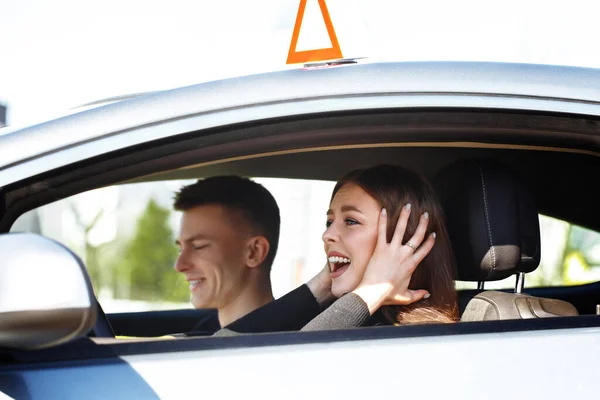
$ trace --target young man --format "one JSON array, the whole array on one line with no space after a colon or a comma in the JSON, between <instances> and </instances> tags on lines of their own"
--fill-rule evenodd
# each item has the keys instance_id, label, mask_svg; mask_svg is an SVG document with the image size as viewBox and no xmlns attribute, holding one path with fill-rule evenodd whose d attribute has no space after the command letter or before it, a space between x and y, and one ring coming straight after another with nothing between
<instances>
[{"instance_id":1,"label":"young man","mask_svg":"<svg viewBox=\"0 0 600 400\"><path fill-rule=\"evenodd\" d=\"M183 274L189 282L193 307L217 309L218 316L207 317L198 323L192 330L212 333L254 310L273 300L270 278L270 271L277 249L279 238L280 218L278 205L269 191L261 185L249 179L236 176L218 176L205 179L184 187L175 196L174 208L182 213L180 232L176 242L180 249L180 254L175 265L175 270Z\"/></svg>"}]
</instances>

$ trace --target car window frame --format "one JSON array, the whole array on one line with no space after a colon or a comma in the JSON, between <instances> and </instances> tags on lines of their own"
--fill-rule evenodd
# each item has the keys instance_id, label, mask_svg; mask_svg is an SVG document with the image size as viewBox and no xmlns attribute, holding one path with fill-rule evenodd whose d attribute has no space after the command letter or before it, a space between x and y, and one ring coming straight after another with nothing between
<instances>
[{"instance_id":1,"label":"car window frame","mask_svg":"<svg viewBox=\"0 0 600 400\"><path fill-rule=\"evenodd\" d=\"M175 133L167 140L155 142L151 144L98 155L83 162L75 162L67 167L50 170L3 188L4 199L11 215L3 214L0 229L7 229L22 213L47 203L49 199L56 200L87 190L111 184L137 180L141 176L193 164L191 160L207 163L224 161L223 154L229 153L233 158L259 150L255 155L261 157L282 149L317 151L324 149L316 143L310 144L315 135L295 137L296 132L292 129L283 133L275 132L282 120L276 121L266 121L250 126L225 126L215 130L189 133L184 135ZM395 141L405 145L414 145L414 137L409 140L410 134L398 135L396 131L378 132L368 144L387 146L386 138L393 137ZM535 329L554 329L559 326L576 328L589 319L587 315L573 318L583 318L580 322L562 325L558 317L534 323ZM439 145L434 136L424 135L420 144ZM311 124L320 119L335 118L338 114L325 116L321 114L308 119ZM24 193L32 195L16 207L11 208ZM516 330L528 329L526 324L511 321ZM252 133L240 140L240 132L249 132L245 128L253 128ZM93 183L86 181L86 177L97 175ZM254 343L252 339L235 339L247 343ZM344 143L356 139L351 134ZM133 346L148 346L144 344L129 343ZM502 329L502 325L492 325L496 329ZM443 328L455 329L462 333L464 328ZM125 159L132 162L123 167ZM531 114L528 119L536 118L537 114ZM300 124L304 121L289 117ZM340 337L339 333L334 332L332 337ZM445 110L451 114L456 110ZM334 147L341 144L329 143ZM514 141L519 135L515 132ZM464 323L454 324L461 327ZM289 343L282 339L282 344ZM432 330L440 333L445 331Z\"/></svg>"}]
</instances>

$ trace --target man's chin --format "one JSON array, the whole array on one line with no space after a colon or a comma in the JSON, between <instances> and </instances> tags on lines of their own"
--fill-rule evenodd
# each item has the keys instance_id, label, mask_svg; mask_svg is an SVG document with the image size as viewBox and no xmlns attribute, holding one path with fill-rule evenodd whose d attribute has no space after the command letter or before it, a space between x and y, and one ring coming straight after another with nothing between
<instances>
[{"instance_id":1,"label":"man's chin","mask_svg":"<svg viewBox=\"0 0 600 400\"><path fill-rule=\"evenodd\" d=\"M191 302L195 309L205 309L216 308L211 302L201 299L192 298L192 300Z\"/></svg>"}]
</instances>

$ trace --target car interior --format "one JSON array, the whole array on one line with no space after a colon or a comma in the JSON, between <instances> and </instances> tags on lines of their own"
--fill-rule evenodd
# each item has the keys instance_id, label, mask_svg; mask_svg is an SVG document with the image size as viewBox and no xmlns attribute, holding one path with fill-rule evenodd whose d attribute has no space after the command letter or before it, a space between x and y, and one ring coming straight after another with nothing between
<instances>
[{"instance_id":1,"label":"car interior","mask_svg":"<svg viewBox=\"0 0 600 400\"><path fill-rule=\"evenodd\" d=\"M348 170L383 163L398 164L414 170L432 182L443 204L458 266L457 280L477 283L477 289L460 290L461 322L470 322L593 315L600 300L600 282L571 286L527 288L527 277L540 263L540 231L538 215L542 214L600 232L600 213L596 212L597 200L592 193L600 170L597 134L600 130L600 121L585 117L503 111L459 110L416 110L397 112L386 110L381 112L309 116L263 121L206 131L181 133L170 138L97 156L92 159L36 176L2 189L5 211L0 216L0 231L8 231L15 220L24 212L87 190L117 184L182 179L198 179L214 175L235 174L251 177L278 177L335 181ZM98 318L91 335L96 337L133 336L154 337L188 329L202 316L203 310L180 310L105 314L99 304ZM486 290L486 283L514 276L514 290Z\"/></svg>"}]
</instances>

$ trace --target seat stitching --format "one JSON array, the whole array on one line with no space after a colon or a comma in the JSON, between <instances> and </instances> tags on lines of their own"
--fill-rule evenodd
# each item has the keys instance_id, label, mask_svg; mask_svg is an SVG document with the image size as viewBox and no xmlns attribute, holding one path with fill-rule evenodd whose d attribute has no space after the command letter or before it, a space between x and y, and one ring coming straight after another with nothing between
<instances>
[{"instance_id":1,"label":"seat stitching","mask_svg":"<svg viewBox=\"0 0 600 400\"><path fill-rule=\"evenodd\" d=\"M483 193L484 208L484 212L487 226L489 243L490 243L492 259L492 271L488 274L488 278L495 271L496 265L495 249L494 248L492 234L491 224L489 219L487 199L487 195L486 191L484 178L482 169L479 167Z\"/></svg>"}]
</instances>

